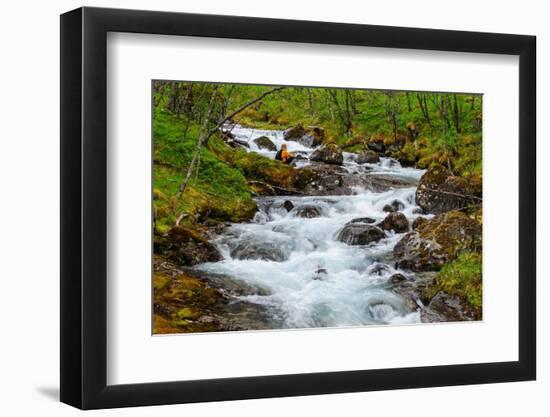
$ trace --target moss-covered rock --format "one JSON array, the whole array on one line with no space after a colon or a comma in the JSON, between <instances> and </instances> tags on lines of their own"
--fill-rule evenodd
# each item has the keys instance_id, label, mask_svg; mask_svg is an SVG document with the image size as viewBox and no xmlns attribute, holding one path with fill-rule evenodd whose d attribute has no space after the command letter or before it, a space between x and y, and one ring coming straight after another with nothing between
<instances>
[{"instance_id":1,"label":"moss-covered rock","mask_svg":"<svg viewBox=\"0 0 550 417\"><path fill-rule=\"evenodd\" d=\"M250 293L269 295L269 293L257 288L251 289L224 276L212 276L188 269L181 269L171 261L161 256L155 255L153 262L154 273L153 278L153 334L207 332L220 331L262 329L273 328L278 323L270 321L265 308L260 305L243 301L239 297Z\"/></svg>"},{"instance_id":2,"label":"moss-covered rock","mask_svg":"<svg viewBox=\"0 0 550 417\"><path fill-rule=\"evenodd\" d=\"M394 247L394 255L400 267L417 271L439 270L446 262L455 258L464 251L479 251L481 247L481 224L460 211L451 211L439 215L418 225L415 230L406 234Z\"/></svg>"},{"instance_id":3,"label":"moss-covered rock","mask_svg":"<svg viewBox=\"0 0 550 417\"><path fill-rule=\"evenodd\" d=\"M290 141L295 141L300 143L305 146L311 147L315 147L321 144L324 140L325 136L325 132L323 128L318 126L311 126L305 127L301 125L297 125L288 129L284 132L284 136L285 140Z\"/></svg>"},{"instance_id":4,"label":"moss-covered rock","mask_svg":"<svg viewBox=\"0 0 550 417\"><path fill-rule=\"evenodd\" d=\"M451 210L462 209L480 202L481 192L481 182L477 182L469 181L465 178L451 175L446 168L441 165L436 165L429 168L427 172L421 177L416 193L416 203L424 210L431 213L440 213Z\"/></svg>"},{"instance_id":5,"label":"moss-covered rock","mask_svg":"<svg viewBox=\"0 0 550 417\"><path fill-rule=\"evenodd\" d=\"M323 162L328 164L341 165L343 164L343 153L336 143L327 143L313 152L310 157L310 160L313 161Z\"/></svg>"},{"instance_id":6,"label":"moss-covered rock","mask_svg":"<svg viewBox=\"0 0 550 417\"><path fill-rule=\"evenodd\" d=\"M455 259L445 264L436 276L434 284L430 290L429 295L432 299L443 293L459 299L462 306L462 311L465 316L470 319L480 320L482 315L482 255L477 252L466 251L462 253Z\"/></svg>"},{"instance_id":7,"label":"moss-covered rock","mask_svg":"<svg viewBox=\"0 0 550 417\"><path fill-rule=\"evenodd\" d=\"M154 249L155 253L166 257L181 265L189 266L207 262L216 262L223 259L219 251L206 238L196 231L189 228L175 226L166 235L155 235L154 242Z\"/></svg>"},{"instance_id":8,"label":"moss-covered rock","mask_svg":"<svg viewBox=\"0 0 550 417\"><path fill-rule=\"evenodd\" d=\"M406 217L403 213L397 212L390 212L383 221L378 225L384 230L392 230L398 233L403 233L409 230L409 223Z\"/></svg>"},{"instance_id":9,"label":"moss-covered rock","mask_svg":"<svg viewBox=\"0 0 550 417\"><path fill-rule=\"evenodd\" d=\"M258 147L258 148L262 149L266 149L270 151L276 151L277 149L276 145L266 136L260 136L262 137L255 138L254 141Z\"/></svg>"}]
</instances>

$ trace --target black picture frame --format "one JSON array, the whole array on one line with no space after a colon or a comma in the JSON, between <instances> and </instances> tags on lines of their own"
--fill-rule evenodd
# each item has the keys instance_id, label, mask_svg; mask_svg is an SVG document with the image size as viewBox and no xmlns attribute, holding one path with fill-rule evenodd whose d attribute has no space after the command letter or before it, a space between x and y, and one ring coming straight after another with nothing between
<instances>
[{"instance_id":1,"label":"black picture frame","mask_svg":"<svg viewBox=\"0 0 550 417\"><path fill-rule=\"evenodd\" d=\"M61 355L61 401L82 409L105 408L351 392L534 380L536 376L536 131L536 38L531 36L287 20L96 8L84 7L61 15ZM519 294L519 361L507 362L265 376L107 386L107 180L106 42L108 32L119 32L327 44L516 55L519 59Z\"/></svg>"}]
</instances>

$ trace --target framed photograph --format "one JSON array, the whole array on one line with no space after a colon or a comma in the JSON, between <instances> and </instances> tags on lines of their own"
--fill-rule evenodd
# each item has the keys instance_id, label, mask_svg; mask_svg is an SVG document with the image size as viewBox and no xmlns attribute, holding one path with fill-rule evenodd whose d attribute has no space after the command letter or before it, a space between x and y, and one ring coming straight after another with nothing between
<instances>
[{"instance_id":1,"label":"framed photograph","mask_svg":"<svg viewBox=\"0 0 550 417\"><path fill-rule=\"evenodd\" d=\"M536 376L535 37L528 36L242 17L92 8L85 7L61 15L61 402L87 409L533 380Z\"/></svg>"}]
</instances>

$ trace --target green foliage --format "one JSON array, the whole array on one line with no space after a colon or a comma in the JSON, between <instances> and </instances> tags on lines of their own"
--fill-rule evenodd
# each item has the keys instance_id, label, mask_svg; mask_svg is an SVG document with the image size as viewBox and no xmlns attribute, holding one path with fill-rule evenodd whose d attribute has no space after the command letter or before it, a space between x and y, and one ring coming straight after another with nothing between
<instances>
[{"instance_id":1,"label":"green foliage","mask_svg":"<svg viewBox=\"0 0 550 417\"><path fill-rule=\"evenodd\" d=\"M173 225L177 217L183 214L186 222L208 219L228 221L242 221L250 217L256 209L246 179L240 170L233 168L219 159L216 154L206 148L201 149L200 162L193 173L185 194L179 198L175 197L179 186L184 178L198 139L199 126L190 126L185 136L183 132L183 121L165 112L155 113L154 124L154 203L157 219L157 229L163 231Z\"/></svg>"},{"instance_id":2,"label":"green foliage","mask_svg":"<svg viewBox=\"0 0 550 417\"><path fill-rule=\"evenodd\" d=\"M449 294L458 296L466 302L478 316L481 316L482 298L482 257L480 253L474 252L464 252L454 260L446 263L437 275L435 285L431 291L431 297L441 290Z\"/></svg>"},{"instance_id":3,"label":"green foliage","mask_svg":"<svg viewBox=\"0 0 550 417\"><path fill-rule=\"evenodd\" d=\"M426 168L433 164L443 164L457 175L472 176L480 181L482 173L482 137L481 130L482 96L467 94L450 94L373 90L359 90L324 88L287 87L265 97L235 116L233 122L258 128L283 129L300 124L304 126L315 125L325 128L325 142L334 142L352 152L363 152L369 138L375 137L382 138L387 145L393 144L396 138L405 142L401 148L393 146L388 154L406 164ZM219 120L272 88L271 86L156 81L153 85L154 186L156 193L154 199L158 228L168 228L183 212L185 221L194 222L208 219L238 221L249 218L255 207L252 197L254 188L249 185L251 180L286 187L292 183L293 168L244 150L231 148L216 134L210 138L208 145L201 150L200 157L183 197L179 200L173 198L191 162L203 122L211 101L213 105L207 128L212 129Z\"/></svg>"}]
</instances>

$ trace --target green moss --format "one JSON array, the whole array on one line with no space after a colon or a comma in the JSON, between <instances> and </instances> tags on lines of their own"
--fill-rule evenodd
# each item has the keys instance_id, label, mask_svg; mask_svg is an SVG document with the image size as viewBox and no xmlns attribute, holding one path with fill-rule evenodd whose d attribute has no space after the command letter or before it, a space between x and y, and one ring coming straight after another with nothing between
<instances>
[{"instance_id":1,"label":"green moss","mask_svg":"<svg viewBox=\"0 0 550 417\"><path fill-rule=\"evenodd\" d=\"M185 126L183 120L163 112L156 112L154 122L154 155L155 159L154 170L154 204L156 216L157 231L165 231L183 214L183 222L195 222L208 218L214 220L238 222L251 218L256 209L247 180L241 171L219 159L217 155L209 149L203 147L198 167L193 173L184 195L179 198L174 197L187 172L198 138L198 127L191 124L184 135Z\"/></svg>"},{"instance_id":2,"label":"green moss","mask_svg":"<svg viewBox=\"0 0 550 417\"><path fill-rule=\"evenodd\" d=\"M190 308L185 307L176 312L176 317L179 319L192 319L196 318L201 315L200 314L200 313Z\"/></svg>"},{"instance_id":3,"label":"green moss","mask_svg":"<svg viewBox=\"0 0 550 417\"><path fill-rule=\"evenodd\" d=\"M434 296L438 291L443 291L449 294L457 296L464 300L475 313L477 317L481 317L482 299L482 255L476 252L464 252L454 260L446 263L436 277L435 284L430 293L430 296Z\"/></svg>"}]
</instances>

